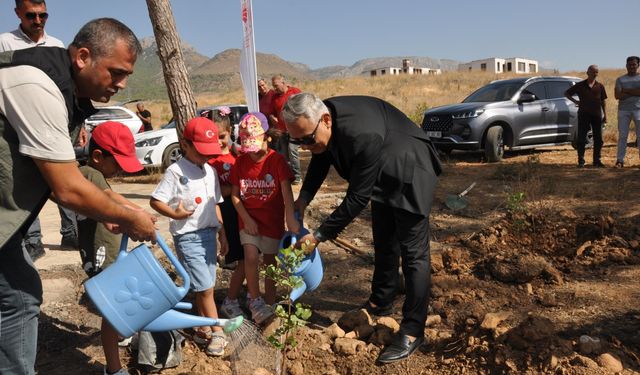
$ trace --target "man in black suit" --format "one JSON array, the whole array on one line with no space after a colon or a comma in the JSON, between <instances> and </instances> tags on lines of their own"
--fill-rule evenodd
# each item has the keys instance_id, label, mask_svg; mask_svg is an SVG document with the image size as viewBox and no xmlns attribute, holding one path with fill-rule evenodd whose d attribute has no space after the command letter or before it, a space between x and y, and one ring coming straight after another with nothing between
<instances>
[{"instance_id":1,"label":"man in black suit","mask_svg":"<svg viewBox=\"0 0 640 375\"><path fill-rule=\"evenodd\" d=\"M375 263L371 296L363 307L375 315L389 315L398 289L400 255L406 283L406 298L402 309L403 315L400 331L392 343L381 352L377 362L387 363L406 358L423 343L430 286L429 216L434 191L441 168L436 152L426 134L399 110L383 100L362 96L335 97L322 101L313 94L301 93L290 98L283 109L283 116L290 135L290 141L313 153L300 194L294 205L301 214L320 188L332 164L341 177L350 182L346 197L335 211L313 233L301 238L300 243L310 242L312 249L317 243L334 238L371 202Z\"/></svg>"}]
</instances>

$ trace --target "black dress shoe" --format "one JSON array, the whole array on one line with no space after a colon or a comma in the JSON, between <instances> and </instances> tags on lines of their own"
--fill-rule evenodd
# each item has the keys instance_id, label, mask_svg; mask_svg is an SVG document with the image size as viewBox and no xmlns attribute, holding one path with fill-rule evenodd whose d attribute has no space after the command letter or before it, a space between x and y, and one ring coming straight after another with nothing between
<instances>
[{"instance_id":1,"label":"black dress shoe","mask_svg":"<svg viewBox=\"0 0 640 375\"><path fill-rule=\"evenodd\" d=\"M417 338L412 342L410 342L409 336L402 334L398 334L394 339L391 345L387 346L380 354L377 359L377 362L382 363L392 363L407 358L418 348L423 344L425 340L423 336Z\"/></svg>"},{"instance_id":2,"label":"black dress shoe","mask_svg":"<svg viewBox=\"0 0 640 375\"><path fill-rule=\"evenodd\" d=\"M370 302L371 301L366 301L361 307L361 308L366 310L370 315L381 316L387 316L392 314L393 312L393 307L392 305L384 306L379 306L373 307Z\"/></svg>"}]
</instances>

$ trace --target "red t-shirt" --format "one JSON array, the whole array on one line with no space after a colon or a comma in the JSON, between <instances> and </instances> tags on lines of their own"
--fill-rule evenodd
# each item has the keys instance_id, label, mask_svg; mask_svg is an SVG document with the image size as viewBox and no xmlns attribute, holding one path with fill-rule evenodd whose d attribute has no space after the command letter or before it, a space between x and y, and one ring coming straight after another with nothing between
<instances>
[{"instance_id":1,"label":"red t-shirt","mask_svg":"<svg viewBox=\"0 0 640 375\"><path fill-rule=\"evenodd\" d=\"M220 183L227 185L232 183L229 180L231 170L236 161L236 157L231 153L219 155L209 160L208 162L216 171L218 175Z\"/></svg>"},{"instance_id":2,"label":"red t-shirt","mask_svg":"<svg viewBox=\"0 0 640 375\"><path fill-rule=\"evenodd\" d=\"M270 149L265 158L256 164L247 153L238 157L234 166L231 170L230 183L240 188L240 197L244 207L250 215L257 223L260 235L280 239L284 233L284 202L280 185L283 180L293 180L293 175L289 166L283 156ZM244 223L239 215L239 224L240 230L244 229Z\"/></svg>"},{"instance_id":3,"label":"red t-shirt","mask_svg":"<svg viewBox=\"0 0 640 375\"><path fill-rule=\"evenodd\" d=\"M286 126L282 117L281 112L284 105L289 97L295 94L301 93L301 90L295 87L291 86L285 93L281 94L276 93L273 97L272 102L272 112L278 119L277 128L283 132L287 132Z\"/></svg>"},{"instance_id":4,"label":"red t-shirt","mask_svg":"<svg viewBox=\"0 0 640 375\"><path fill-rule=\"evenodd\" d=\"M260 97L259 98L259 108L260 112L264 114L267 118L272 114L273 107L273 103L272 102L275 95L275 91L270 89L267 93Z\"/></svg>"}]
</instances>

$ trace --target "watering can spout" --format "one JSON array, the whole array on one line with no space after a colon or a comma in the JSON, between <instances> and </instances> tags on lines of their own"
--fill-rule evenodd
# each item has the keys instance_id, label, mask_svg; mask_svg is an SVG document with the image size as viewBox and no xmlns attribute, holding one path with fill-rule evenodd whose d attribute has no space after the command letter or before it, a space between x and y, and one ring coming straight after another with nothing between
<instances>
[{"instance_id":1,"label":"watering can spout","mask_svg":"<svg viewBox=\"0 0 640 375\"><path fill-rule=\"evenodd\" d=\"M198 327L215 325L216 319L208 318L180 312L170 309L145 326L142 330L146 331L155 332L169 331L171 330Z\"/></svg>"},{"instance_id":2,"label":"watering can spout","mask_svg":"<svg viewBox=\"0 0 640 375\"><path fill-rule=\"evenodd\" d=\"M298 298L304 294L307 289L307 286L305 282L303 282L302 285L292 290L290 294L290 298L291 302L295 302Z\"/></svg>"}]
</instances>

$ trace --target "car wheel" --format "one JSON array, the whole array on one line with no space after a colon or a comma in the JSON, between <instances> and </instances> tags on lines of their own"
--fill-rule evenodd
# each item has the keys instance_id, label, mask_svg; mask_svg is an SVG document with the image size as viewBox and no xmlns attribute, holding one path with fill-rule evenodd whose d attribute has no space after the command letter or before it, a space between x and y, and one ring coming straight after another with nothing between
<instances>
[{"instance_id":1,"label":"car wheel","mask_svg":"<svg viewBox=\"0 0 640 375\"><path fill-rule=\"evenodd\" d=\"M175 143L168 146L164 151L162 165L164 169L168 168L172 164L174 163L182 157L182 152L180 148L178 143Z\"/></svg>"},{"instance_id":2,"label":"car wheel","mask_svg":"<svg viewBox=\"0 0 640 375\"><path fill-rule=\"evenodd\" d=\"M488 130L485 142L485 155L489 163L490 162L498 162L502 160L504 154L504 150L503 129L501 126L493 126Z\"/></svg>"},{"instance_id":3,"label":"car wheel","mask_svg":"<svg viewBox=\"0 0 640 375\"><path fill-rule=\"evenodd\" d=\"M588 149L593 148L594 143L592 131L590 130L587 134L587 140L585 145L585 149ZM576 131L572 140L571 146L575 149L577 149L577 131Z\"/></svg>"}]
</instances>

